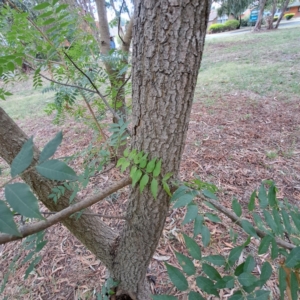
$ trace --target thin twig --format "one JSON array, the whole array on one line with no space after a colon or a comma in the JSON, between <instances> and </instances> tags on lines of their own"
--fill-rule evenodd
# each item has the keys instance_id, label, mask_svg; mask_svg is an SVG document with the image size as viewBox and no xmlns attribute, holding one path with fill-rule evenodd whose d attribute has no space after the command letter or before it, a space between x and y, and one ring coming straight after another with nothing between
<instances>
[{"instance_id":1,"label":"thin twig","mask_svg":"<svg viewBox=\"0 0 300 300\"><path fill-rule=\"evenodd\" d=\"M99 123L91 106L83 93L81 91L81 94L91 114L94 121L95 122L101 136L103 137L105 143L106 141L107 143L107 137L101 127ZM112 156L115 156L113 148L109 145L108 145L110 152Z\"/></svg>"},{"instance_id":2,"label":"thin twig","mask_svg":"<svg viewBox=\"0 0 300 300\"><path fill-rule=\"evenodd\" d=\"M242 228L241 220L231 211L229 210L218 202L218 201L211 199L205 198L201 196L200 196L202 199L212 204L212 205L216 207L216 209L228 217L235 223ZM296 247L295 245L287 242L279 238L275 238L277 244L283 248L291 250ZM263 231L256 228L254 228L258 236L262 238L266 236L268 234Z\"/></svg>"},{"instance_id":3,"label":"thin twig","mask_svg":"<svg viewBox=\"0 0 300 300\"><path fill-rule=\"evenodd\" d=\"M120 120L120 118L116 113L111 107L104 97L100 92L94 83L88 75L80 68L77 65L68 54L64 51L64 53L65 55L77 70L86 77L95 90L107 107L111 112L117 119L118 120Z\"/></svg>"},{"instance_id":4,"label":"thin twig","mask_svg":"<svg viewBox=\"0 0 300 300\"><path fill-rule=\"evenodd\" d=\"M39 74L40 76L49 81L60 85L70 87L75 88L89 92L96 94L97 94L97 92L93 90L89 89L79 86L69 84L56 81L56 80L51 79L40 73Z\"/></svg>"},{"instance_id":5,"label":"thin twig","mask_svg":"<svg viewBox=\"0 0 300 300\"><path fill-rule=\"evenodd\" d=\"M4 244L8 242L20 239L38 232L47 228L69 217L73 214L86 208L100 201L122 188L130 184L132 181L130 177L127 177L113 184L109 187L104 190L99 194L90 198L81 201L62 210L51 216L44 221L40 221L36 223L29 225L20 227L19 230L21 236L14 236L7 234L0 234L0 244Z\"/></svg>"}]
</instances>

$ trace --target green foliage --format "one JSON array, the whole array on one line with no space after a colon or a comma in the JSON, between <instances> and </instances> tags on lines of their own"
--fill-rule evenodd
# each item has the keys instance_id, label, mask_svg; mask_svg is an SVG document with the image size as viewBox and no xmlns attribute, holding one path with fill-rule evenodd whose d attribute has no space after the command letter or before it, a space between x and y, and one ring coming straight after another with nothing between
<instances>
[{"instance_id":1,"label":"green foliage","mask_svg":"<svg viewBox=\"0 0 300 300\"><path fill-rule=\"evenodd\" d=\"M193 238L183 234L187 250L192 259L180 253L176 253L177 260L182 269L183 273L178 269L167 265L168 274L174 285L180 290L190 290L189 294L198 299L205 299L210 295L219 296L219 290L236 288L236 292L228 299L269 299L270 291L262 289L274 272L270 263L266 260L260 267L261 272L258 277L252 273L258 263L252 255L246 255L246 247L251 241L251 236L260 241L257 251L258 256L270 252L270 259L275 260L281 255L285 256L279 270L279 289L282 296L285 290L289 289L293 299L298 299L298 270L300 266L300 246L288 251L279 247L276 241L276 237L283 238L288 232L300 237L300 214L296 208L287 203L280 202L276 196L277 189L273 181L266 181L261 184L258 194L256 190L251 195L248 207L250 214L256 214L253 225L249 220L241 219L243 213L242 208L235 198L232 202L232 208L240 221L240 225L248 235L248 239L241 245L236 245L229 253L227 257L218 254L216 255L202 256L201 249L195 238L201 232L203 247L208 246L210 242L205 242L205 227L209 235L209 229L204 225L204 217L200 214L196 215ZM187 206L187 214L189 214L189 207L196 205L191 201L200 194L186 185L181 185L173 194L171 200L179 207ZM192 288L194 284L190 278L187 282L184 277L195 275L196 284L206 296L196 295ZM259 219L260 227L264 234L263 238L258 236L256 228ZM263 217L259 217L253 210L261 208ZM240 261L242 253L246 256L243 262L238 265L236 261ZM208 218L215 221L220 219ZM215 197L206 197L210 200ZM260 207L255 207L257 202ZM285 280L288 275L289 281ZM186 283L191 284L189 288ZM208 217L208 212L204 215Z\"/></svg>"},{"instance_id":2,"label":"green foliage","mask_svg":"<svg viewBox=\"0 0 300 300\"><path fill-rule=\"evenodd\" d=\"M218 24L220 23L214 24L213 24L209 27L208 32L211 33L218 33L223 32L229 30L233 30L237 29L239 25L239 21L237 20L229 20L222 24Z\"/></svg>"},{"instance_id":3,"label":"green foliage","mask_svg":"<svg viewBox=\"0 0 300 300\"><path fill-rule=\"evenodd\" d=\"M289 20L294 17L295 13L288 13L283 16L287 19L285 20Z\"/></svg>"},{"instance_id":4,"label":"green foliage","mask_svg":"<svg viewBox=\"0 0 300 300\"><path fill-rule=\"evenodd\" d=\"M4 275L4 278L0 287L0 294L2 293L8 281L10 275L15 272L17 268L23 266L25 263L27 266L25 273L24 279L27 279L30 274L41 260L42 258L39 253L45 246L47 244L47 240L44 240L45 231L42 231L25 238L22 242L21 246L16 249L14 258L12 260L7 271ZM24 259L20 260L21 254L25 252L29 251Z\"/></svg>"},{"instance_id":5,"label":"green foliage","mask_svg":"<svg viewBox=\"0 0 300 300\"><path fill-rule=\"evenodd\" d=\"M246 27L249 26L249 18L242 18L241 21L241 25L242 27Z\"/></svg>"},{"instance_id":6,"label":"green foliage","mask_svg":"<svg viewBox=\"0 0 300 300\"><path fill-rule=\"evenodd\" d=\"M118 285L119 284L116 280L115 282L110 276L106 281L102 288L101 287L101 292L97 294L97 300L108 300L112 297L111 296L115 294L115 289Z\"/></svg>"},{"instance_id":7,"label":"green foliage","mask_svg":"<svg viewBox=\"0 0 300 300\"><path fill-rule=\"evenodd\" d=\"M225 26L222 24L213 24L209 27L208 32L211 33L217 33L222 32L226 30Z\"/></svg>"},{"instance_id":8,"label":"green foliage","mask_svg":"<svg viewBox=\"0 0 300 300\"><path fill-rule=\"evenodd\" d=\"M225 26L227 30L233 30L237 29L239 25L239 21L237 20L227 20L224 25Z\"/></svg>"},{"instance_id":9,"label":"green foliage","mask_svg":"<svg viewBox=\"0 0 300 300\"><path fill-rule=\"evenodd\" d=\"M148 154L146 154L142 151L138 153L135 149L131 151L126 148L123 154L124 156L119 159L117 163L117 167L121 167L121 172L123 172L130 167L130 176L132 179L132 187L139 183L140 189L141 194L150 181L150 190L154 198L156 199L158 194L159 187L159 183L158 178L161 172L161 160L157 160L157 158L153 158L152 160L148 161ZM167 185L166 181L170 178L171 174L167 174L161 181L163 184Z\"/></svg>"},{"instance_id":10,"label":"green foliage","mask_svg":"<svg viewBox=\"0 0 300 300\"><path fill-rule=\"evenodd\" d=\"M33 159L33 138L30 138L23 146L21 150L18 154L14 159L11 165L11 176L14 177L18 175L28 168L31 163Z\"/></svg>"}]
</instances>

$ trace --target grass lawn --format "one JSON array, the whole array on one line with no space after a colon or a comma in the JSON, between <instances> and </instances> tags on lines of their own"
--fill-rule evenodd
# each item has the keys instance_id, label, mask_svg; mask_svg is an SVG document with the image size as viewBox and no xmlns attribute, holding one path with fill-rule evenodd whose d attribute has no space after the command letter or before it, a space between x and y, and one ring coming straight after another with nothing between
<instances>
[{"instance_id":1,"label":"grass lawn","mask_svg":"<svg viewBox=\"0 0 300 300\"><path fill-rule=\"evenodd\" d=\"M287 101L299 96L300 92L300 46L300 27L296 28L284 29L256 34L249 33L228 37L216 39L207 39L204 54L198 79L198 84L196 95L201 94L201 98L208 98L213 94L233 93L237 91L250 92L263 96L274 97L281 100Z\"/></svg>"}]
</instances>

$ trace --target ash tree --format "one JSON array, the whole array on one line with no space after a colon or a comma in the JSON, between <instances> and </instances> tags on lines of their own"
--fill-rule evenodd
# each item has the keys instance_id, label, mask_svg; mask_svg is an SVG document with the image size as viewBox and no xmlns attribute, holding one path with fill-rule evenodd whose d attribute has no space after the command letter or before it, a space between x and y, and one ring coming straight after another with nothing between
<instances>
[{"instance_id":1,"label":"ash tree","mask_svg":"<svg viewBox=\"0 0 300 300\"><path fill-rule=\"evenodd\" d=\"M162 163L157 178L160 182L166 174L171 173L173 179L177 176L186 137L196 82L202 56L210 6L210 1L183 1L151 0L134 2L132 54L132 113L131 148L148 155L146 160L150 161L155 158ZM78 220L71 218L63 218L63 224L93 253L106 265L112 278L119 283L117 290L118 295L129 295L133 299L149 299L148 285L145 279L147 268L159 241L170 205L170 198L160 183L154 197L151 192L151 185L146 185L143 191L138 184L131 188L124 227L120 232L116 232L103 222L96 218L92 219L83 214ZM43 39L43 44L38 46L41 53L52 53L45 60L44 65L52 64L56 67L48 68L52 73L52 81L63 82L66 70L70 73L79 93L85 88L92 86L87 76L82 83L83 77L72 62L82 67L91 63L83 57L76 61L76 55L84 45L74 42L74 47L80 49L76 52L72 49L65 51L61 48L63 34L57 35L60 29L66 32L67 28L54 28L60 16L50 15L65 8L52 7L60 3L52 2L44 2L37 8L42 10L42 20L31 20L27 13L13 8L13 3L3 8L2 12L13 16L5 26L10 28L11 32L10 38L21 37L22 43L15 46L15 57L10 59L17 62L21 59L30 65L35 71L35 85L39 84L43 74L34 57L36 49L29 48L30 37L18 32L16 27L23 25L28 28L27 22L37 29L33 34L38 39ZM11 165L25 142L29 143L28 147L34 150L33 160L29 169L21 173L21 177L30 187L39 200L52 211L61 211L69 206L69 193L65 193L56 202L48 198L56 183L42 176L33 166L39 164L40 152L11 118L0 108L0 123L1 157ZM103 57L109 50L109 38L106 17L100 19L100 44ZM99 16L106 16L105 2L98 0L97 5ZM130 183L129 178L117 183L112 183L111 192ZM13 71L14 67L6 54L6 69L0 72L6 74L9 70ZM107 67L109 81L111 62L104 56L104 63ZM79 199L74 199L70 207L77 205ZM20 230L19 236L25 236L25 232ZM1 90L4 96L7 91ZM28 63L32 57L33 63ZM60 75L62 80L56 80ZM65 96L61 101L67 101ZM25 52L24 45L28 47ZM13 21L19 21L18 25ZM93 74L87 74L91 78ZM128 43L123 45L129 47Z\"/></svg>"},{"instance_id":2,"label":"ash tree","mask_svg":"<svg viewBox=\"0 0 300 300\"><path fill-rule=\"evenodd\" d=\"M134 14L130 13L126 2L96 0L100 28L94 23L90 2L84 2L85 11L79 6L70 11L67 4L54 1L36 4L32 10L9 1L2 4L0 17L1 37L0 75L4 83L0 95L3 100L11 94L6 83L28 78L20 70L24 63L33 73L33 87L44 85L43 79L51 83L44 91L54 91L54 102L47 107L47 112L57 111L56 121L61 121L66 114L82 119L87 118L101 144L91 143L88 149L87 161L81 174L76 174L66 161L52 158L63 139L61 131L41 151L0 106L0 156L10 165L12 178L3 185L5 200L0 202L0 245L21 238L31 250L22 263L30 262L25 274L25 279L42 258L37 254L46 245L41 231L61 221L106 267L109 277L99 297L107 300L110 294L121 299L177 299L173 296L161 295L151 296L146 274L148 266L158 244L171 204L176 208L187 207L183 224L194 222L193 237L183 234L187 255L175 252L181 269L166 263L167 273L177 290L188 293L188 299L207 299L208 295L220 296L220 290L232 290L228 299L269 299L271 293L265 286L273 273L278 273L280 298L298 299L298 289L300 258L300 214L298 208L276 198L277 189L273 181L265 181L251 196L246 212L237 199L233 199L231 211L217 202L216 187L197 178L189 182L179 182L178 175L181 158L184 148L197 78L201 62L211 2L204 0L134 0ZM204 256L196 238L200 234L202 247L210 247L210 232L206 222L222 223L218 215L207 210L215 209L229 218L245 232L245 241L237 246L236 231L229 229L235 246L227 256L219 254ZM123 227L118 233L99 218L91 218L92 211L89 207L127 185L131 185ZM86 187L90 178L110 165L127 172L123 180L113 182L98 194L79 201L76 195L79 190ZM115 12L113 23L118 25L118 33L121 43L121 50L111 50L107 7ZM255 258L250 253L241 264L239 259L253 239L259 241ZM259 263L259 254L264 254L275 262L279 257L278 272L273 272L271 264L267 261ZM115 122L109 126L110 137L105 133L103 120L108 111ZM39 200L54 214L46 218L39 208ZM23 227L17 224L17 214L27 219ZM122 13L127 14L124 29L120 22ZM261 271L258 277L253 274L256 265ZM3 291L9 272L5 276L0 291ZM132 36L132 58L128 55ZM131 90L131 101L124 96ZM10 265L11 270L17 261L17 256ZM131 110L131 126L127 119ZM195 198L200 199L200 210ZM20 177L24 182L13 181Z\"/></svg>"}]
</instances>

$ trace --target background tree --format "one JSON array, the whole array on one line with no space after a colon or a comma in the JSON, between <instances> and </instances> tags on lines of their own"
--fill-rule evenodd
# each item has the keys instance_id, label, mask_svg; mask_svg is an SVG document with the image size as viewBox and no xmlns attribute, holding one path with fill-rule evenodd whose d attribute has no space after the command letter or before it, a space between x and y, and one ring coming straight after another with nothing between
<instances>
[{"instance_id":1,"label":"background tree","mask_svg":"<svg viewBox=\"0 0 300 300\"><path fill-rule=\"evenodd\" d=\"M241 25L241 16L242 14L247 8L251 2L252 1L246 0L227 0L225 1L221 1L221 5L218 9L218 16L220 16L220 17L225 14L229 16L232 15L237 21L238 19L240 23L238 28L236 29L239 29Z\"/></svg>"}]
</instances>

